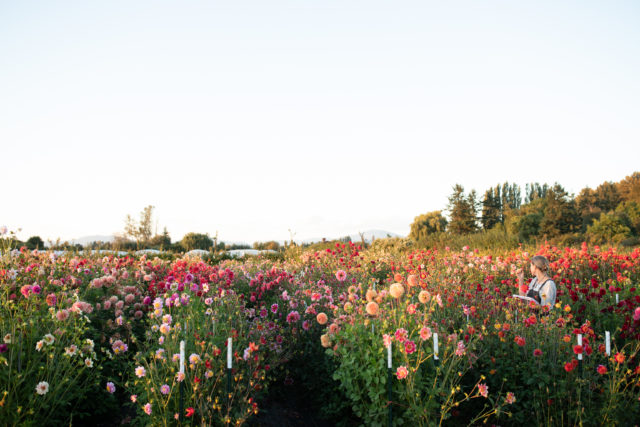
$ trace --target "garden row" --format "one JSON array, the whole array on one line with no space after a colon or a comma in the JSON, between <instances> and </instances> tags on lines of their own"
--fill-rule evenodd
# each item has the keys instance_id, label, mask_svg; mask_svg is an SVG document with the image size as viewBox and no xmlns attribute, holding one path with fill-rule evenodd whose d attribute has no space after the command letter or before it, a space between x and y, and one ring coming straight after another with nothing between
<instances>
[{"instance_id":1,"label":"garden row","mask_svg":"<svg viewBox=\"0 0 640 427\"><path fill-rule=\"evenodd\" d=\"M364 250L352 244L338 244L332 249L298 254L283 262L258 258L212 265L197 259L170 260L110 256L86 258L26 250L5 252L0 261L0 398L0 417L10 425L114 424L123 421L138 425L236 425L254 422L263 401L276 395L301 400L319 416L334 424L399 425L464 425L485 421L503 424L626 424L640 417L640 367L637 355L640 345L640 250L620 254L614 249L541 247L534 250L552 260L553 277L558 287L558 302L552 310L538 310L510 297L516 290L515 270L528 265L531 255L524 250L489 254L471 250L406 252L390 250Z\"/></svg>"}]
</instances>

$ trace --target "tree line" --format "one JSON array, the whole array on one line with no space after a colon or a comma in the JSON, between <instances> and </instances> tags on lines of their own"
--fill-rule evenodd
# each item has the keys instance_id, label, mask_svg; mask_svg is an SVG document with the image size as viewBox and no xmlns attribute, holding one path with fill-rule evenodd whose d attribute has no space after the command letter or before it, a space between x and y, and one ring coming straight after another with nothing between
<instances>
[{"instance_id":1,"label":"tree line","mask_svg":"<svg viewBox=\"0 0 640 427\"><path fill-rule=\"evenodd\" d=\"M567 244L575 244L585 241L595 244L612 243L632 246L640 243L640 172L635 172L618 182L604 182L594 189L586 187L576 196L570 194L558 183L553 184L527 183L523 189L518 184L506 182L487 189L480 198L474 189L467 193L459 183L454 185L445 210L434 211L417 216L411 226L410 239L427 244L437 236L440 241L446 240L447 236L489 235L491 231L496 237L501 233L524 243L536 240L544 240Z\"/></svg>"}]
</instances>

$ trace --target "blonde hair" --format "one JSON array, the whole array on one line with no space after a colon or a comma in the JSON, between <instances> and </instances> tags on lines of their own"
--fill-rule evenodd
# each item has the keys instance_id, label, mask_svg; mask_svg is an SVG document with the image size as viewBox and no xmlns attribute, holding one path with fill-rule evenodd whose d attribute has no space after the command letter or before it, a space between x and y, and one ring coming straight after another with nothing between
<instances>
[{"instance_id":1,"label":"blonde hair","mask_svg":"<svg viewBox=\"0 0 640 427\"><path fill-rule=\"evenodd\" d=\"M532 256L531 263L543 272L549 275L551 273L549 260L544 256L541 255L537 255L533 257Z\"/></svg>"}]
</instances>

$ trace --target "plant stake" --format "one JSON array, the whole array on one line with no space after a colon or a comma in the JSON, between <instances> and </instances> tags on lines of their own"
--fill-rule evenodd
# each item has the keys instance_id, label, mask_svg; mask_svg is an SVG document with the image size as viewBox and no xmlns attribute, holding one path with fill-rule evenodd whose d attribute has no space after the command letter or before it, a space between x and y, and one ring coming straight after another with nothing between
<instances>
[{"instance_id":1,"label":"plant stake","mask_svg":"<svg viewBox=\"0 0 640 427\"><path fill-rule=\"evenodd\" d=\"M583 356L582 352L578 354L579 370L580 376L582 376L583 370L582 362ZM582 334L578 334L577 336L577 340L578 346L581 346L582 348Z\"/></svg>"},{"instance_id":2,"label":"plant stake","mask_svg":"<svg viewBox=\"0 0 640 427\"><path fill-rule=\"evenodd\" d=\"M179 404L179 418L181 422L183 421L184 405L184 379L180 382L179 395L180 399ZM185 369L185 341L181 339L180 346L180 366L179 370L180 374L184 375Z\"/></svg>"},{"instance_id":3,"label":"plant stake","mask_svg":"<svg viewBox=\"0 0 640 427\"><path fill-rule=\"evenodd\" d=\"M392 425L392 407L391 403L392 399L392 344L390 341L387 348L388 362L388 426L391 427Z\"/></svg>"},{"instance_id":4,"label":"plant stake","mask_svg":"<svg viewBox=\"0 0 640 427\"><path fill-rule=\"evenodd\" d=\"M230 337L228 338L227 353L227 399L228 405L230 405L231 393L231 383L232 361L232 338Z\"/></svg>"},{"instance_id":5,"label":"plant stake","mask_svg":"<svg viewBox=\"0 0 640 427\"><path fill-rule=\"evenodd\" d=\"M433 344L434 358L434 362L435 366L438 366L439 364L438 349L438 335L437 333L433 333Z\"/></svg>"}]
</instances>

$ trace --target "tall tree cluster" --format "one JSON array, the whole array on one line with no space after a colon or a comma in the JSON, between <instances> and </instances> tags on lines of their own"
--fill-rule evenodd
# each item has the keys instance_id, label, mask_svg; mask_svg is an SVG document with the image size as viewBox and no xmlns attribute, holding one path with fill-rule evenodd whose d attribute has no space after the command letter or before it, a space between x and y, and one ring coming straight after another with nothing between
<instances>
[{"instance_id":1,"label":"tall tree cluster","mask_svg":"<svg viewBox=\"0 0 640 427\"><path fill-rule=\"evenodd\" d=\"M533 238L556 239L566 236L589 239L594 242L619 242L631 238L640 239L640 172L636 172L619 182L604 182L594 189L585 188L575 197L558 184L526 183L523 192L520 186L514 183L505 182L485 190L480 202L474 189L467 194L461 184L454 185L446 207L448 218L444 217L440 210L417 216L411 226L410 239L421 241L436 233L448 233L454 235L464 235L483 230L487 231L499 226L523 242Z\"/></svg>"}]
</instances>

